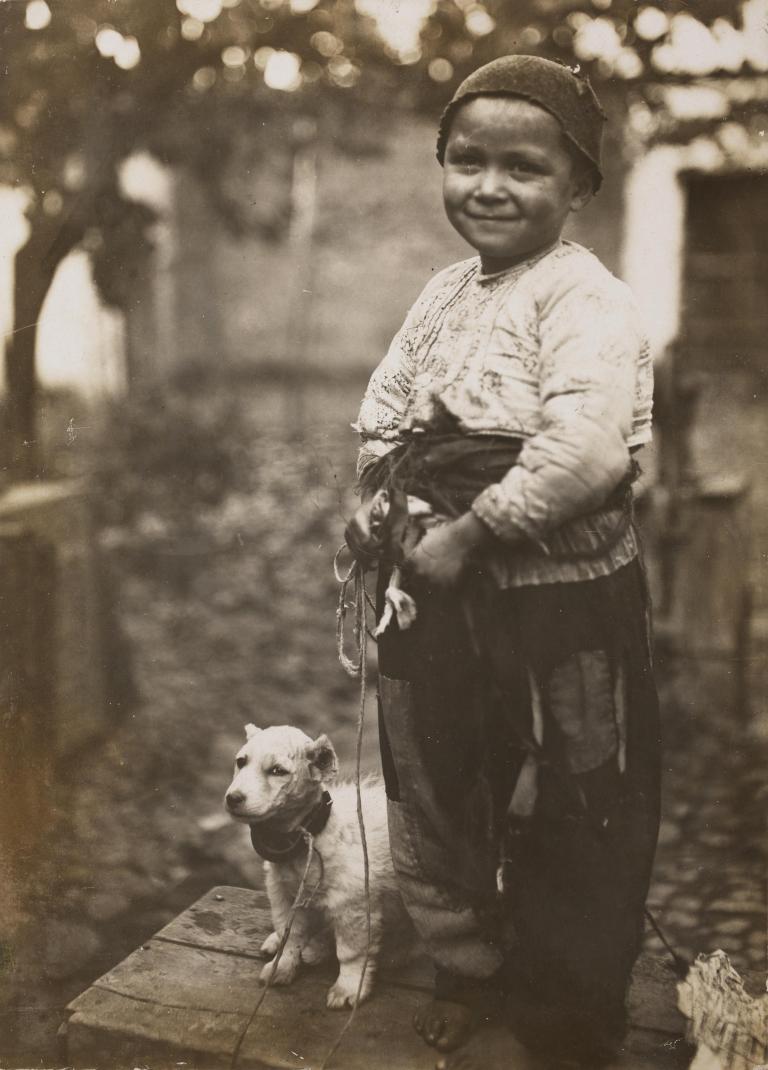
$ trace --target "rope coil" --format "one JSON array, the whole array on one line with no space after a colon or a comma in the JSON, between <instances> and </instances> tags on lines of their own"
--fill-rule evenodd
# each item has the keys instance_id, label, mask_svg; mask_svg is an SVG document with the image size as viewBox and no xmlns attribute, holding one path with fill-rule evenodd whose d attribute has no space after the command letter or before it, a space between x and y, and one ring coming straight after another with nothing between
<instances>
[{"instance_id":1,"label":"rope coil","mask_svg":"<svg viewBox=\"0 0 768 1070\"><path fill-rule=\"evenodd\" d=\"M340 662L349 675L360 680L360 695L357 726L355 776L358 826L360 833L364 871L364 891L366 907L366 949L354 1004L345 1023L319 1069L326 1070L352 1025L358 1008L368 966L372 939L372 927L370 885L370 864L362 803L361 778L361 761L367 687L367 640L369 635L366 618L366 608L370 601L366 588L364 567L355 560L345 576L341 576L338 567L338 557L346 547L342 546L334 558L334 572L341 585L339 605L337 612L337 646ZM353 584L355 615L354 637L357 651L357 661L352 661L344 652L344 619L346 612L346 594L350 583Z\"/></svg>"}]
</instances>

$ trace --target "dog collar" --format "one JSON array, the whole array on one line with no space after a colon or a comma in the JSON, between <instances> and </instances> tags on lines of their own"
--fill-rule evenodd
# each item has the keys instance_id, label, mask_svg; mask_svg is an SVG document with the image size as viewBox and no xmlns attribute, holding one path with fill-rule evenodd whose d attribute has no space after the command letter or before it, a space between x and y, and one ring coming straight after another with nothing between
<instances>
[{"instance_id":1,"label":"dog collar","mask_svg":"<svg viewBox=\"0 0 768 1070\"><path fill-rule=\"evenodd\" d=\"M290 861L300 855L304 847L305 841L303 833L307 832L314 836L322 832L328 822L333 802L330 793L326 790L317 804L309 813L298 828L288 833L278 832L270 832L257 824L251 824L250 829L251 841L254 849L259 856L266 861L277 863Z\"/></svg>"}]
</instances>

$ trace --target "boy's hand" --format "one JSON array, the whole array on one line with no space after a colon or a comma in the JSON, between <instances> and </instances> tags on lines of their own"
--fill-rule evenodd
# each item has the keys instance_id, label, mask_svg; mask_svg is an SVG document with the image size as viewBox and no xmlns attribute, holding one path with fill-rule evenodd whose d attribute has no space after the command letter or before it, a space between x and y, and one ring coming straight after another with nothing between
<instances>
[{"instance_id":1,"label":"boy's hand","mask_svg":"<svg viewBox=\"0 0 768 1070\"><path fill-rule=\"evenodd\" d=\"M358 508L349 522L345 530L345 540L352 554L358 562L367 568L373 567L377 560L377 553L381 546L381 540L372 532L371 512L375 496L369 495Z\"/></svg>"},{"instance_id":2,"label":"boy's hand","mask_svg":"<svg viewBox=\"0 0 768 1070\"><path fill-rule=\"evenodd\" d=\"M451 586L457 582L468 560L475 551L490 542L493 537L490 529L471 511L457 519L430 529L406 558L406 565L418 575L440 586Z\"/></svg>"}]
</instances>

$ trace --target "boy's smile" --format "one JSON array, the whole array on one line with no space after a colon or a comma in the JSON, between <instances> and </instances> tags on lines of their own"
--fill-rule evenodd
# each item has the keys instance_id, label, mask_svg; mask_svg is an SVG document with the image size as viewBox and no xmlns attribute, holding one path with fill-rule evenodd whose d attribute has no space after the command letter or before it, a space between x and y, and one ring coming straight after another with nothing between
<instances>
[{"instance_id":1,"label":"boy's smile","mask_svg":"<svg viewBox=\"0 0 768 1070\"><path fill-rule=\"evenodd\" d=\"M568 146L560 124L549 112L521 98L482 96L466 101L454 115L446 147L443 184L444 207L451 224L480 254L483 271L492 272L511 267L553 244L558 239L568 214L584 206L592 195L592 179L587 169L579 166Z\"/></svg>"}]
</instances>

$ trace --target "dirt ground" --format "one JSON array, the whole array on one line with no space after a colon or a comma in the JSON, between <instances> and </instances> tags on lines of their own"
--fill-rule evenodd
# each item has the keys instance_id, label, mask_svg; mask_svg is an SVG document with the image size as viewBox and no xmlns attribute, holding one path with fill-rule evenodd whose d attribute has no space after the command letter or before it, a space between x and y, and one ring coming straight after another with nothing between
<instances>
[{"instance_id":1,"label":"dirt ground","mask_svg":"<svg viewBox=\"0 0 768 1070\"><path fill-rule=\"evenodd\" d=\"M360 386L314 385L301 407L292 392L254 382L149 402L124 415L107 439L81 442L84 456L98 448L100 539L109 567L126 659L136 692L107 737L68 761L51 791L52 830L28 865L23 893L9 906L16 933L6 944L0 983L0 1066L55 1066L60 1058L57 1035L67 1001L214 884L253 884L260 872L244 830L228 822L221 801L245 723L293 723L313 734L328 732L351 771L358 703L357 685L338 666L334 638L337 589L331 562L353 503L354 414ZM764 750L752 722L735 723L726 687L712 690L712 705L691 704L684 677L671 663L660 666L666 727L664 823L650 903L673 941L686 953L724 947L738 968L765 969ZM368 708L363 764L375 769L377 748L374 719Z\"/></svg>"}]
</instances>

